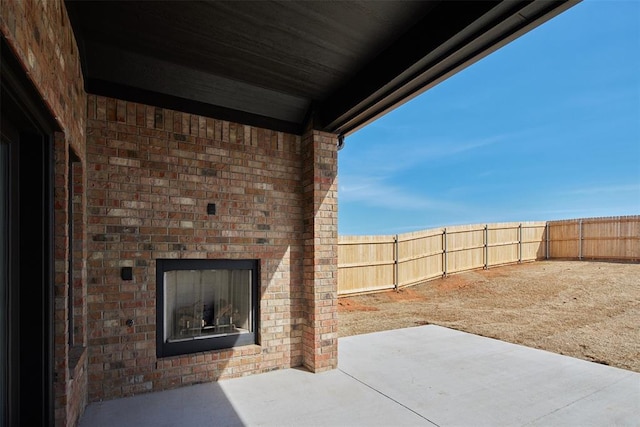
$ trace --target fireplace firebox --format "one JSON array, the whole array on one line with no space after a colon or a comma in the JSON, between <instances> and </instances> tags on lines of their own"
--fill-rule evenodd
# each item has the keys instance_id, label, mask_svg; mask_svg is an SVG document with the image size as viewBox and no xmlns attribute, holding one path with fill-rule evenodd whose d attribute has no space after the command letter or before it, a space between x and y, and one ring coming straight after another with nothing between
<instances>
[{"instance_id":1,"label":"fireplace firebox","mask_svg":"<svg viewBox=\"0 0 640 427\"><path fill-rule=\"evenodd\" d=\"M157 357L163 357L256 344L258 317L258 294L259 260L164 259L157 259L156 264L157 292L157 314L156 351Z\"/></svg>"}]
</instances>

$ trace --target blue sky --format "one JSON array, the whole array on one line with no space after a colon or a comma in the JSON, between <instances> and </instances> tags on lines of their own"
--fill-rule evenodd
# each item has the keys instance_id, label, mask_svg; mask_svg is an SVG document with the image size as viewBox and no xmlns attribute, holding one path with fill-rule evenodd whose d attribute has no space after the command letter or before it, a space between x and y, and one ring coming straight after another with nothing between
<instances>
[{"instance_id":1,"label":"blue sky","mask_svg":"<svg viewBox=\"0 0 640 427\"><path fill-rule=\"evenodd\" d=\"M586 0L346 138L346 146L339 154L339 233L343 235L364 234L393 234L448 225L626 215L640 214L640 1Z\"/></svg>"}]
</instances>

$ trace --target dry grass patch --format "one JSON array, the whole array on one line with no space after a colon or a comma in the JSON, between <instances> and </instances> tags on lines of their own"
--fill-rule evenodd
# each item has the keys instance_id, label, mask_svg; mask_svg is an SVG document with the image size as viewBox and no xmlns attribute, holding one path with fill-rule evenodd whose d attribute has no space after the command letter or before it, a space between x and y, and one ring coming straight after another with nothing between
<instances>
[{"instance_id":1,"label":"dry grass patch","mask_svg":"<svg viewBox=\"0 0 640 427\"><path fill-rule=\"evenodd\" d=\"M434 324L472 333L640 372L640 264L567 261L541 261L533 263L495 268L484 271L474 271L431 281L395 292L388 292L343 298L339 300L340 337L419 325Z\"/></svg>"}]
</instances>

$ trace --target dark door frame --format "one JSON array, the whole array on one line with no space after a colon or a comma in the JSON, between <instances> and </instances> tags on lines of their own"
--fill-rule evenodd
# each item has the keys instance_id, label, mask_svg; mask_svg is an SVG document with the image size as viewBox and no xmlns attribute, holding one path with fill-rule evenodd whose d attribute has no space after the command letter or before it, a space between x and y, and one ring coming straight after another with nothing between
<instances>
[{"instance_id":1,"label":"dark door frame","mask_svg":"<svg viewBox=\"0 0 640 427\"><path fill-rule=\"evenodd\" d=\"M54 423L53 385L54 371L54 318L53 314L54 292L53 202L54 168L53 138L58 126L5 39L1 38L0 81L1 85L0 110L2 142L7 150L8 163L5 175L7 182L3 190L7 193L7 206L0 207L6 210L6 223L1 226L8 231L5 240L7 244L6 262L9 270L3 279L4 307L0 307L5 329L0 347L5 363L1 380L3 403L3 424L8 426L19 425L48 426Z\"/></svg>"}]
</instances>

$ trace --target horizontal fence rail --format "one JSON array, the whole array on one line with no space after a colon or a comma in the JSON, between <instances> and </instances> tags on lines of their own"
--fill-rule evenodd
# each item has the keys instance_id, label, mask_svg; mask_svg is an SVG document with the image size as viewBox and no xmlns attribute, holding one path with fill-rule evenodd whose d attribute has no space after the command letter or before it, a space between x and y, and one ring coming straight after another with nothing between
<instances>
[{"instance_id":1,"label":"horizontal fence rail","mask_svg":"<svg viewBox=\"0 0 640 427\"><path fill-rule=\"evenodd\" d=\"M345 295L394 289L465 271L543 259L592 259L640 261L640 216L622 217L596 218L539 222L497 223L492 224L456 226L396 235L364 236L340 236L338 247L338 295Z\"/></svg>"}]
</instances>

